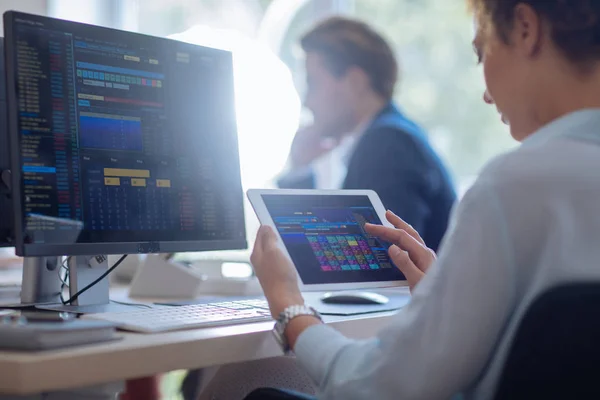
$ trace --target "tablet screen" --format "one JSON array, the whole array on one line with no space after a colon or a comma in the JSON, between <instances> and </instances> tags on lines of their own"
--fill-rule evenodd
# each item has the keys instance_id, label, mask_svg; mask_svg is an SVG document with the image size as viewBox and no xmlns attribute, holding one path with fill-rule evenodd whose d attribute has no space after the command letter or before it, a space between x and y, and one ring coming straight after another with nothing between
<instances>
[{"instance_id":1,"label":"tablet screen","mask_svg":"<svg viewBox=\"0 0 600 400\"><path fill-rule=\"evenodd\" d=\"M368 196L326 195L291 195L265 194L261 197L301 277L304 284L354 283L405 280L403 274L394 266L387 253L388 244L367 234L364 229L364 223L382 224Z\"/></svg>"}]
</instances>

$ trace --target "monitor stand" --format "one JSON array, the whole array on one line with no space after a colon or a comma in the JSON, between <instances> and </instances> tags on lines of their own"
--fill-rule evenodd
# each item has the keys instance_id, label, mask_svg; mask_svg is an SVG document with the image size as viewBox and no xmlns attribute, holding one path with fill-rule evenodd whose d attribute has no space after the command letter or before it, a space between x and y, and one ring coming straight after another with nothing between
<instances>
[{"instance_id":1,"label":"monitor stand","mask_svg":"<svg viewBox=\"0 0 600 400\"><path fill-rule=\"evenodd\" d=\"M39 310L64 311L76 313L87 313L110 312L125 310L130 310L132 306L110 303L109 294L109 281L107 276L81 295L70 304L64 305L61 300L62 282L60 277L61 263L59 257L25 257L23 265L23 277L21 293L21 306L33 306ZM69 297L73 296L79 291L100 277L108 268L108 258L104 256L74 256L69 258L68 264L69 270Z\"/></svg>"}]
</instances>

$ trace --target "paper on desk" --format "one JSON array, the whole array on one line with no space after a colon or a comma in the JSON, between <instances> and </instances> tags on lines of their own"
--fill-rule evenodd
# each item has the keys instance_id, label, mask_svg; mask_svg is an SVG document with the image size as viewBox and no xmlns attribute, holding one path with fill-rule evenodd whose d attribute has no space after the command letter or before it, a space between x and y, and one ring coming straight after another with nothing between
<instances>
[{"instance_id":1,"label":"paper on desk","mask_svg":"<svg viewBox=\"0 0 600 400\"><path fill-rule=\"evenodd\" d=\"M16 303L20 303L20 295L22 279L22 267L18 265L15 267L6 267L0 268L0 306Z\"/></svg>"},{"instance_id":2,"label":"paper on desk","mask_svg":"<svg viewBox=\"0 0 600 400\"><path fill-rule=\"evenodd\" d=\"M22 268L0 268L0 287L13 286L17 285L21 285L22 281Z\"/></svg>"}]
</instances>

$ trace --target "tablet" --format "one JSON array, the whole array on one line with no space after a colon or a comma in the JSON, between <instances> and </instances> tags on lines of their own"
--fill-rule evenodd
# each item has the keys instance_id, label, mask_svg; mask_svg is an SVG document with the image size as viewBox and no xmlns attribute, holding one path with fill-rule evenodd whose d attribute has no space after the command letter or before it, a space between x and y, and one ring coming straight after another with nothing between
<instances>
[{"instance_id":1,"label":"tablet","mask_svg":"<svg viewBox=\"0 0 600 400\"><path fill-rule=\"evenodd\" d=\"M387 251L389 244L367 234L363 227L366 222L391 226L385 218L385 210L378 196L374 191L360 190L248 190L248 197L261 223L272 227L279 237L279 245L295 266L304 290L339 290L359 288L397 286L406 286L407 282L404 276L389 258Z\"/></svg>"}]
</instances>

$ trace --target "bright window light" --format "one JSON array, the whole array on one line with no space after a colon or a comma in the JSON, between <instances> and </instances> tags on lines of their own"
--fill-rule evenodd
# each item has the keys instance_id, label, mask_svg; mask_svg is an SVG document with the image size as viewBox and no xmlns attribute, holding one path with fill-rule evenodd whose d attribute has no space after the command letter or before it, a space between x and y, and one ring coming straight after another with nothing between
<instances>
[{"instance_id":1,"label":"bright window light","mask_svg":"<svg viewBox=\"0 0 600 400\"><path fill-rule=\"evenodd\" d=\"M234 76L234 84L242 182L244 189L275 187L274 179L285 166L291 143L300 123L301 102L288 67L265 45L236 31L211 28L200 24L184 32L168 36L174 39L194 44L231 51L233 56ZM249 249L241 252L248 257L260 224L244 195L247 237ZM223 251L210 254L198 253L186 253L186 258L218 257L227 260L236 257L235 252ZM236 272L244 275L248 272L242 269ZM227 273L231 274L235 268L229 268Z\"/></svg>"},{"instance_id":2,"label":"bright window light","mask_svg":"<svg viewBox=\"0 0 600 400\"><path fill-rule=\"evenodd\" d=\"M291 142L300 122L301 103L290 72L286 65L265 45L238 32L212 28L205 26L195 26L184 32L170 36L171 38L195 44L231 51L233 55L237 120L242 178L244 188L262 188L272 186L273 179L285 166Z\"/></svg>"}]
</instances>

